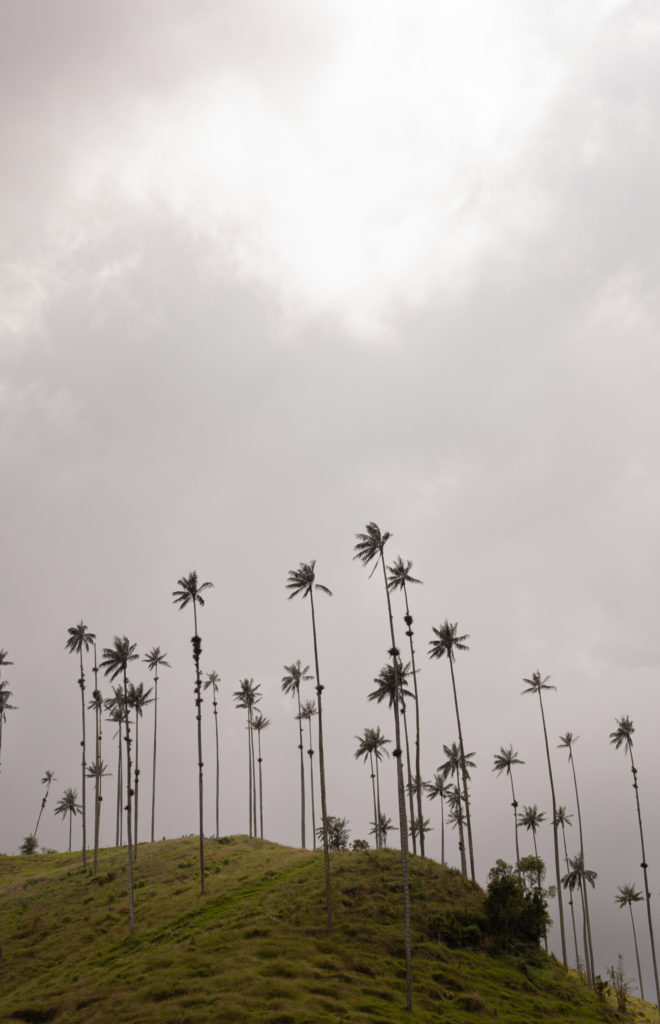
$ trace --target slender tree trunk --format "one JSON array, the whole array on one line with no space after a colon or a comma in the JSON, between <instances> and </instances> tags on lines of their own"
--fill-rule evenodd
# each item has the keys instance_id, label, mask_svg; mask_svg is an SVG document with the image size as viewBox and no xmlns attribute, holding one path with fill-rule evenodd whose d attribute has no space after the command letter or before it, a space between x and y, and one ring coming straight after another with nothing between
<instances>
[{"instance_id":1,"label":"slender tree trunk","mask_svg":"<svg viewBox=\"0 0 660 1024\"><path fill-rule=\"evenodd\" d=\"M591 989L594 983L594 977L591 969L590 960L588 940L588 932L587 915L585 899L585 887L580 880L580 894L583 917L583 939L585 958L585 965L587 977L587 983Z\"/></svg>"},{"instance_id":2,"label":"slender tree trunk","mask_svg":"<svg viewBox=\"0 0 660 1024\"><path fill-rule=\"evenodd\" d=\"M216 759L216 801L215 805L216 817L216 838L219 838L219 745L218 722L217 706L216 689L214 684L213 689L213 701L215 733Z\"/></svg>"},{"instance_id":3,"label":"slender tree trunk","mask_svg":"<svg viewBox=\"0 0 660 1024\"><path fill-rule=\"evenodd\" d=\"M583 867L586 863L584 849L582 820L575 766L572 747L569 747L569 758L572 770L578 818L578 823L580 842L580 851ZM592 937L590 922L588 895L588 891L585 886L584 893L584 899L586 914L587 936L591 970L592 985L595 978L595 966Z\"/></svg>"},{"instance_id":4,"label":"slender tree trunk","mask_svg":"<svg viewBox=\"0 0 660 1024\"><path fill-rule=\"evenodd\" d=\"M558 835L558 828L556 818L556 802L554 785L544 712L540 688L538 692L541 711L551 791L552 805L552 819L554 852L556 876L557 898L559 913L560 931L563 965L567 969L567 957L561 883Z\"/></svg>"},{"instance_id":5,"label":"slender tree trunk","mask_svg":"<svg viewBox=\"0 0 660 1024\"><path fill-rule=\"evenodd\" d=\"M321 683L320 678L317 637L312 585L309 590L312 621L316 679L317 684L316 688L318 708L319 773L320 779L323 840L328 932L332 934L332 908L327 819L327 810L326 787L324 753L322 715L322 692L324 688Z\"/></svg>"},{"instance_id":6,"label":"slender tree trunk","mask_svg":"<svg viewBox=\"0 0 660 1024\"><path fill-rule=\"evenodd\" d=\"M251 743L251 715L250 708L248 705L247 712L247 727L248 749L248 779L249 793L248 798L249 820L249 841L252 842L253 836L253 767Z\"/></svg>"},{"instance_id":7,"label":"slender tree trunk","mask_svg":"<svg viewBox=\"0 0 660 1024\"><path fill-rule=\"evenodd\" d=\"M536 838L536 833L532 829L534 850L536 859L538 860L538 852ZM537 885L539 893L541 893L542 885L541 873L539 869L537 876ZM547 926L544 929L544 945L546 953L548 953L548 949Z\"/></svg>"},{"instance_id":8,"label":"slender tree trunk","mask_svg":"<svg viewBox=\"0 0 660 1024\"><path fill-rule=\"evenodd\" d=\"M122 719L118 719L118 758L117 781L117 796L116 819L116 847L122 846L123 836L122 796L123 786L123 772L122 735Z\"/></svg>"},{"instance_id":9,"label":"slender tree trunk","mask_svg":"<svg viewBox=\"0 0 660 1024\"><path fill-rule=\"evenodd\" d=\"M39 812L33 835L36 840L41 817L46 804L49 793L50 787L50 781L47 785L46 792L41 802L41 806Z\"/></svg>"},{"instance_id":10,"label":"slender tree trunk","mask_svg":"<svg viewBox=\"0 0 660 1024\"><path fill-rule=\"evenodd\" d=\"M80 675L79 684L81 692L82 718L82 740L81 744L82 752L82 856L83 869L86 867L86 855L87 851L86 830L86 732L85 709L85 687L82 654L82 644L80 650Z\"/></svg>"},{"instance_id":11,"label":"slender tree trunk","mask_svg":"<svg viewBox=\"0 0 660 1024\"><path fill-rule=\"evenodd\" d=\"M406 748L406 758L408 785L408 797L410 821L410 832L412 840L413 852L415 856L417 852L416 834L413 828L414 820L414 803L411 768L409 738L408 733L405 701L401 700L401 711L403 719L405 744Z\"/></svg>"},{"instance_id":12,"label":"slender tree trunk","mask_svg":"<svg viewBox=\"0 0 660 1024\"><path fill-rule=\"evenodd\" d=\"M199 849L200 871L201 895L205 893L204 841L203 804L203 762L202 755L201 676L200 671L201 639L198 634L196 611L196 602L193 598L193 606L195 634L192 640L196 679L195 684L195 700L197 724L198 764L199 812Z\"/></svg>"},{"instance_id":13,"label":"slender tree trunk","mask_svg":"<svg viewBox=\"0 0 660 1024\"><path fill-rule=\"evenodd\" d=\"M313 850L316 850L315 800L314 793L313 758L314 751L312 747L311 717L308 720L309 746L308 753L309 757L310 773L311 814L312 816L312 828Z\"/></svg>"},{"instance_id":14,"label":"slender tree trunk","mask_svg":"<svg viewBox=\"0 0 660 1024\"><path fill-rule=\"evenodd\" d=\"M518 830L519 826L517 810L518 804L515 794L512 773L509 768L509 775L511 784L512 796L512 805L514 813L514 828L516 857L516 867L520 860Z\"/></svg>"},{"instance_id":15,"label":"slender tree trunk","mask_svg":"<svg viewBox=\"0 0 660 1024\"><path fill-rule=\"evenodd\" d=\"M578 944L574 908L574 903L572 893L569 894L569 902L574 940L576 963L576 969L581 973L580 968ZM562 822L562 835L566 867L567 872L570 872L570 867L567 849L565 831L565 827Z\"/></svg>"},{"instance_id":16,"label":"slender tree trunk","mask_svg":"<svg viewBox=\"0 0 660 1024\"><path fill-rule=\"evenodd\" d=\"M465 762L465 754L459 710L453 665L453 656L450 651L448 655L449 660L457 724L459 736L459 743L463 789L463 797L465 805L466 822L470 862L471 880L475 882L475 873L470 808L468 788L467 768Z\"/></svg>"},{"instance_id":17,"label":"slender tree trunk","mask_svg":"<svg viewBox=\"0 0 660 1024\"><path fill-rule=\"evenodd\" d=\"M102 704L98 687L98 671L96 642L93 646L94 650L94 698L95 720L95 748L97 771L95 778L94 829L94 850L93 873L97 874L98 862L98 848L100 823L102 776L98 773L102 771L101 767L102 725Z\"/></svg>"},{"instance_id":18,"label":"slender tree trunk","mask_svg":"<svg viewBox=\"0 0 660 1024\"><path fill-rule=\"evenodd\" d=\"M406 634L409 639L415 703L415 724L416 728L415 743L415 767L417 814L420 824L419 838L421 855L425 857L425 838L422 826L423 821L421 763L420 744L420 722L419 699L412 626L413 620L409 610L406 585L404 581L403 589L406 611L404 621L407 627Z\"/></svg>"},{"instance_id":19,"label":"slender tree trunk","mask_svg":"<svg viewBox=\"0 0 660 1024\"><path fill-rule=\"evenodd\" d=\"M263 801L262 778L262 758L260 734L260 731L257 738L258 744L258 755L259 777L259 799L260 821L260 837L263 841Z\"/></svg>"},{"instance_id":20,"label":"slender tree trunk","mask_svg":"<svg viewBox=\"0 0 660 1024\"><path fill-rule=\"evenodd\" d=\"M158 696L158 676L156 667L154 675L154 722L153 745L152 774L152 794L151 817L151 842L154 843L155 831L155 805L156 783L157 736L157 718Z\"/></svg>"},{"instance_id":21,"label":"slender tree trunk","mask_svg":"<svg viewBox=\"0 0 660 1024\"><path fill-rule=\"evenodd\" d=\"M380 848L379 831L379 821L377 807L375 781L375 773L373 760L373 753L369 750L369 755L371 774L370 773L372 791L374 818L376 845L376 849Z\"/></svg>"},{"instance_id":22,"label":"slender tree trunk","mask_svg":"<svg viewBox=\"0 0 660 1024\"><path fill-rule=\"evenodd\" d=\"M376 788L377 810L377 822L380 822L381 814L382 813L381 806L380 796L379 773L379 761L376 755L375 765L376 779Z\"/></svg>"},{"instance_id":23,"label":"slender tree trunk","mask_svg":"<svg viewBox=\"0 0 660 1024\"><path fill-rule=\"evenodd\" d=\"M138 712L136 707L135 714L135 751L134 790L134 859L137 860L138 834L138 811L139 789L139 735Z\"/></svg>"},{"instance_id":24,"label":"slender tree trunk","mask_svg":"<svg viewBox=\"0 0 660 1024\"><path fill-rule=\"evenodd\" d=\"M408 831L403 773L399 715L399 697L401 684L398 663L399 652L396 645L390 597L388 586L383 550L381 546L380 553L386 594L391 643L390 655L392 659L395 683L395 691L393 703L395 727L395 740L396 748L393 753L396 760L400 827L402 884L404 919L405 960L406 964L406 1007L409 1013L412 1009L412 955L410 925L410 908L408 866L407 862L408 848L407 838Z\"/></svg>"},{"instance_id":25,"label":"slender tree trunk","mask_svg":"<svg viewBox=\"0 0 660 1024\"><path fill-rule=\"evenodd\" d=\"M254 739L254 731L251 725L250 730L250 738L252 765L252 770L253 792L252 796L253 818L253 834L256 840L257 836L257 776Z\"/></svg>"},{"instance_id":26,"label":"slender tree trunk","mask_svg":"<svg viewBox=\"0 0 660 1024\"><path fill-rule=\"evenodd\" d=\"M71 811L69 813L69 835L68 852L70 853L72 849L72 821L73 815Z\"/></svg>"},{"instance_id":27,"label":"slender tree trunk","mask_svg":"<svg viewBox=\"0 0 660 1024\"><path fill-rule=\"evenodd\" d=\"M442 816L441 825L441 855L442 865L446 867L445 846L445 831L444 808L444 798L445 797L441 796L441 812Z\"/></svg>"},{"instance_id":28,"label":"slender tree trunk","mask_svg":"<svg viewBox=\"0 0 660 1024\"><path fill-rule=\"evenodd\" d=\"M130 933L134 935L134 894L133 871L132 823L131 757L130 720L128 701L127 678L125 669L123 675L124 699L125 727L126 755L127 795L126 813L129 881L129 911Z\"/></svg>"},{"instance_id":29,"label":"slender tree trunk","mask_svg":"<svg viewBox=\"0 0 660 1024\"><path fill-rule=\"evenodd\" d=\"M298 747L300 759L300 774L301 796L301 845L304 850L306 848L305 823L305 790L304 767L304 755L303 732L301 713L301 707L299 682L296 689L298 709L299 743Z\"/></svg>"},{"instance_id":30,"label":"slender tree trunk","mask_svg":"<svg viewBox=\"0 0 660 1024\"><path fill-rule=\"evenodd\" d=\"M658 982L658 975L653 927L650 903L651 894L648 879L648 865L646 861L642 821L638 789L637 774L632 752L630 747L631 767L639 826L642 857L641 867L643 871L647 914L651 947L656 993L656 1002L660 1010L660 986Z\"/></svg>"},{"instance_id":31,"label":"slender tree trunk","mask_svg":"<svg viewBox=\"0 0 660 1024\"><path fill-rule=\"evenodd\" d=\"M457 779L456 787L456 791L458 799L458 817L459 851L461 863L461 872L466 878L468 877L463 819L462 800L460 786L460 780Z\"/></svg>"},{"instance_id":32,"label":"slender tree trunk","mask_svg":"<svg viewBox=\"0 0 660 1024\"><path fill-rule=\"evenodd\" d=\"M638 973L640 991L641 999L644 1000L644 993L642 975L640 964L637 939L633 913L632 910L632 903L629 903L630 914L633 933L636 961Z\"/></svg>"}]
</instances>

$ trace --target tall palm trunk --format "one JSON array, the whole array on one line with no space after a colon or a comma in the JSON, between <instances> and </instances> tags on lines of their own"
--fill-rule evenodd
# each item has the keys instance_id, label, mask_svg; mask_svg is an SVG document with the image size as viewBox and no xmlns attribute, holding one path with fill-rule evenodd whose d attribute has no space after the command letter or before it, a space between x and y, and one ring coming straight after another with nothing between
<instances>
[{"instance_id":1,"label":"tall palm trunk","mask_svg":"<svg viewBox=\"0 0 660 1024\"><path fill-rule=\"evenodd\" d=\"M379 772L379 765L378 757L375 758L376 789L377 812L376 823L380 822L381 818L381 806L380 795Z\"/></svg>"},{"instance_id":2,"label":"tall palm trunk","mask_svg":"<svg viewBox=\"0 0 660 1024\"><path fill-rule=\"evenodd\" d=\"M532 828L534 851L536 859L539 860L536 838L536 831ZM537 875L537 887L540 895L542 888L542 883L541 872L539 868ZM547 926L544 930L544 946L547 954L548 951Z\"/></svg>"},{"instance_id":3,"label":"tall palm trunk","mask_svg":"<svg viewBox=\"0 0 660 1024\"><path fill-rule=\"evenodd\" d=\"M156 769L157 747L157 719L158 697L158 674L156 665L154 676L154 721L153 744L152 773L152 791L151 814L151 842L154 843L155 829L155 806L156 784Z\"/></svg>"},{"instance_id":4,"label":"tall palm trunk","mask_svg":"<svg viewBox=\"0 0 660 1024\"><path fill-rule=\"evenodd\" d=\"M442 814L441 823L441 860L443 867L446 866L445 845L445 830L444 807L444 795L441 795L441 816Z\"/></svg>"},{"instance_id":5,"label":"tall palm trunk","mask_svg":"<svg viewBox=\"0 0 660 1024\"><path fill-rule=\"evenodd\" d=\"M130 934L134 935L134 900L133 867L132 826L132 820L131 755L130 720L130 713L128 701L128 684L126 671L124 668L123 678L126 752L126 774L127 778L126 787L127 797L126 812L128 858L129 888L129 910Z\"/></svg>"},{"instance_id":6,"label":"tall palm trunk","mask_svg":"<svg viewBox=\"0 0 660 1024\"><path fill-rule=\"evenodd\" d=\"M575 954L576 962L576 968L580 973L580 962L576 926L574 908L574 902L572 893L569 893L569 905L571 914L572 928L574 939ZM565 827L562 820L562 835L566 867L567 873L570 872L570 865L567 850ZM587 977L589 981L590 974L588 961L586 965L587 971Z\"/></svg>"},{"instance_id":7,"label":"tall palm trunk","mask_svg":"<svg viewBox=\"0 0 660 1024\"><path fill-rule=\"evenodd\" d=\"M416 833L412 827L414 820L414 802L411 767L410 750L405 701L401 700L401 710L403 721L406 752L406 758L407 776L408 782L407 786L410 821L410 831L414 856L417 852Z\"/></svg>"},{"instance_id":8,"label":"tall palm trunk","mask_svg":"<svg viewBox=\"0 0 660 1024\"><path fill-rule=\"evenodd\" d=\"M122 718L118 719L118 757L117 780L117 795L116 818L116 846L119 847L123 842L123 827L122 804L123 778Z\"/></svg>"},{"instance_id":9,"label":"tall palm trunk","mask_svg":"<svg viewBox=\"0 0 660 1024\"><path fill-rule=\"evenodd\" d=\"M454 659L451 651L448 651L453 693L459 738L459 745L461 764L461 769L467 833L470 864L471 880L475 882L475 873L469 797L467 772L461 722L458 703L453 664Z\"/></svg>"},{"instance_id":10,"label":"tall palm trunk","mask_svg":"<svg viewBox=\"0 0 660 1024\"><path fill-rule=\"evenodd\" d=\"M254 737L254 730L250 724L250 744L251 754L252 776L252 785L253 789L252 796L253 818L253 834L256 840L257 834L257 776ZM252 713L250 708L251 716L251 722L252 724Z\"/></svg>"},{"instance_id":11,"label":"tall palm trunk","mask_svg":"<svg viewBox=\"0 0 660 1024\"><path fill-rule=\"evenodd\" d=\"M590 958L588 940L588 924L586 904L585 898L586 894L586 886L582 884L582 879L580 882L580 892L583 920L583 941L585 960L585 966L587 977L589 987L593 987L594 979L590 964Z\"/></svg>"},{"instance_id":12,"label":"tall palm trunk","mask_svg":"<svg viewBox=\"0 0 660 1024\"><path fill-rule=\"evenodd\" d=\"M51 783L49 779L47 786L45 794L42 799L40 809L38 815L37 821L33 833L34 839L36 840L41 817L46 804L49 793Z\"/></svg>"},{"instance_id":13,"label":"tall palm trunk","mask_svg":"<svg viewBox=\"0 0 660 1024\"><path fill-rule=\"evenodd\" d=\"M561 879L559 853L557 814L555 792L547 734L541 691L539 687L538 691L542 719L551 791L552 807L552 820L557 896L559 915L563 966L567 968L567 958L565 932L562 895L561 890Z\"/></svg>"},{"instance_id":14,"label":"tall palm trunk","mask_svg":"<svg viewBox=\"0 0 660 1024\"><path fill-rule=\"evenodd\" d=\"M518 803L516 799L512 774L509 770L509 775L511 784L512 796L512 804L514 815L514 828L516 857L516 865L518 865L520 858L518 832L519 824L517 811Z\"/></svg>"},{"instance_id":15,"label":"tall palm trunk","mask_svg":"<svg viewBox=\"0 0 660 1024\"><path fill-rule=\"evenodd\" d=\"M69 831L68 852L70 853L72 849L72 822L73 816L71 812L69 814Z\"/></svg>"},{"instance_id":16,"label":"tall palm trunk","mask_svg":"<svg viewBox=\"0 0 660 1024\"><path fill-rule=\"evenodd\" d=\"M399 676L398 651L395 640L392 611L383 550L381 545L380 555L384 580L391 640L391 653L395 682L395 691L393 703L395 728L395 740L396 748L393 752L396 762L399 811L402 883L404 918L404 931L406 974L406 1006L408 1011L412 1011L412 957L410 923L410 908L408 866L407 862L408 846L407 841L408 831L403 773L399 713L399 696L401 682Z\"/></svg>"},{"instance_id":17,"label":"tall palm trunk","mask_svg":"<svg viewBox=\"0 0 660 1024\"><path fill-rule=\"evenodd\" d=\"M263 800L262 777L262 757L261 748L260 731L258 731L257 739L258 749L258 756L259 790L260 837L263 841Z\"/></svg>"},{"instance_id":18,"label":"tall palm trunk","mask_svg":"<svg viewBox=\"0 0 660 1024\"><path fill-rule=\"evenodd\" d=\"M641 999L644 1000L644 993L642 975L640 963L634 918L632 908L632 901L629 905L634 942L636 961L638 973L640 991Z\"/></svg>"},{"instance_id":19,"label":"tall palm trunk","mask_svg":"<svg viewBox=\"0 0 660 1024\"><path fill-rule=\"evenodd\" d=\"M408 607L407 589L404 582L403 588L406 611L404 621L407 627L406 634L409 639L415 703L415 723L416 727L415 742L415 767L417 814L420 824L423 823L422 792L422 781L420 763L420 723L419 700L412 625L413 620ZM424 830L420 827L419 836L421 856L425 856L425 841Z\"/></svg>"},{"instance_id":20,"label":"tall palm trunk","mask_svg":"<svg viewBox=\"0 0 660 1024\"><path fill-rule=\"evenodd\" d=\"M312 622L316 680L316 687L318 710L319 775L320 781L323 841L328 933L332 934L332 907L327 818L326 784L324 754L322 711L322 694L323 688L320 679L317 636L313 592L311 586L309 592Z\"/></svg>"},{"instance_id":21,"label":"tall palm trunk","mask_svg":"<svg viewBox=\"0 0 660 1024\"><path fill-rule=\"evenodd\" d=\"M569 750L569 757L571 765L574 783L578 820L578 825L580 841L580 853L583 865L585 861L581 810L572 746ZM589 907L587 886L584 886L584 898L589 957L590 963L592 983L595 978L595 967L592 938L590 923Z\"/></svg>"},{"instance_id":22,"label":"tall palm trunk","mask_svg":"<svg viewBox=\"0 0 660 1024\"><path fill-rule=\"evenodd\" d=\"M95 754L97 770L95 777L94 833L94 849L93 874L97 874L98 862L98 854L102 792L101 762L102 750L102 702L98 685L98 671L96 642L93 646L94 650L94 699L95 721Z\"/></svg>"},{"instance_id":23,"label":"tall palm trunk","mask_svg":"<svg viewBox=\"0 0 660 1024\"><path fill-rule=\"evenodd\" d=\"M458 803L458 817L459 849L461 864L461 872L467 879L467 864L465 844L464 826L463 822L464 818L462 807L463 799L461 795L460 780L457 779L456 787L456 791Z\"/></svg>"},{"instance_id":24,"label":"tall palm trunk","mask_svg":"<svg viewBox=\"0 0 660 1024\"><path fill-rule=\"evenodd\" d=\"M134 781L134 859L137 860L138 834L138 813L139 791L139 716L137 706L135 712L135 758Z\"/></svg>"},{"instance_id":25,"label":"tall palm trunk","mask_svg":"<svg viewBox=\"0 0 660 1024\"><path fill-rule=\"evenodd\" d=\"M376 796L374 760L373 752L369 751L370 768L371 772L370 776L371 780L373 805L375 833L376 845L376 849L380 848L380 842L378 826L379 821L378 814L378 808Z\"/></svg>"},{"instance_id":26,"label":"tall palm trunk","mask_svg":"<svg viewBox=\"0 0 660 1024\"><path fill-rule=\"evenodd\" d=\"M308 720L308 731L309 747L308 751L310 772L311 816L312 814L312 828L313 850L316 850L315 800L314 793L313 757L314 753L312 745L312 740L311 717Z\"/></svg>"},{"instance_id":27,"label":"tall palm trunk","mask_svg":"<svg viewBox=\"0 0 660 1024\"><path fill-rule=\"evenodd\" d=\"M303 732L301 712L300 690L298 685L296 688L298 711L299 738L300 774L301 796L301 845L304 850L306 848L305 823L305 789L304 766L304 755Z\"/></svg>"},{"instance_id":28,"label":"tall palm trunk","mask_svg":"<svg viewBox=\"0 0 660 1024\"><path fill-rule=\"evenodd\" d=\"M81 744L82 752L82 763L81 767L82 775L82 856L83 868L86 867L87 842L86 837L86 733L85 702L85 685L82 654L82 644L80 650L80 672L79 685L81 693L82 719L82 740Z\"/></svg>"},{"instance_id":29,"label":"tall palm trunk","mask_svg":"<svg viewBox=\"0 0 660 1024\"><path fill-rule=\"evenodd\" d=\"M646 861L645 848L637 778L637 769L634 763L632 748L630 745L631 770L633 777L633 782L640 835L642 858L641 866L643 871L645 895L654 974L656 990L656 1002L660 1010L660 987L658 981L658 975L653 927L650 903L651 894L648 879L648 865Z\"/></svg>"},{"instance_id":30,"label":"tall palm trunk","mask_svg":"<svg viewBox=\"0 0 660 1024\"><path fill-rule=\"evenodd\" d=\"M251 710L248 704L247 711L247 726L248 748L248 786L249 790L248 797L249 821L249 841L252 842L253 836L253 763L251 741Z\"/></svg>"},{"instance_id":31,"label":"tall palm trunk","mask_svg":"<svg viewBox=\"0 0 660 1024\"><path fill-rule=\"evenodd\" d=\"M196 611L196 601L193 600L194 626L195 634L192 639L193 655L196 676L195 687L195 699L197 726L198 763L199 818L199 851L201 894L205 893L204 841L203 806L203 764L202 755L201 676L200 670L201 640L198 634Z\"/></svg>"},{"instance_id":32,"label":"tall palm trunk","mask_svg":"<svg viewBox=\"0 0 660 1024\"><path fill-rule=\"evenodd\" d=\"M215 802L216 822L216 838L219 838L219 777L220 773L219 764L219 741L218 724L217 701L216 689L214 685L213 692L213 707L215 734L216 762L216 798Z\"/></svg>"}]
</instances>

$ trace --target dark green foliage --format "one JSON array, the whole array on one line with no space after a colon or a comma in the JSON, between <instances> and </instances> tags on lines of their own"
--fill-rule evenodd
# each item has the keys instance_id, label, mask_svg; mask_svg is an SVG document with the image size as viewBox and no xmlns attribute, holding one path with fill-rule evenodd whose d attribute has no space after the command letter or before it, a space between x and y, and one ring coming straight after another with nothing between
<instances>
[{"instance_id":1,"label":"dark green foliage","mask_svg":"<svg viewBox=\"0 0 660 1024\"><path fill-rule=\"evenodd\" d=\"M19 853L22 855L29 855L33 854L37 851L38 845L37 840L34 835L28 835L23 840L19 848Z\"/></svg>"},{"instance_id":2,"label":"dark green foliage","mask_svg":"<svg viewBox=\"0 0 660 1024\"><path fill-rule=\"evenodd\" d=\"M366 840L362 839L354 839L351 845L351 850L356 851L366 850L370 849L369 844Z\"/></svg>"},{"instance_id":3,"label":"dark green foliage","mask_svg":"<svg viewBox=\"0 0 660 1024\"><path fill-rule=\"evenodd\" d=\"M500 859L490 871L485 906L488 932L502 949L521 944L537 944L543 936L549 921L546 902L542 892L535 888L530 888L509 864Z\"/></svg>"},{"instance_id":4,"label":"dark green foliage","mask_svg":"<svg viewBox=\"0 0 660 1024\"><path fill-rule=\"evenodd\" d=\"M343 851L348 849L348 844L350 835L350 831L347 827L348 823L346 819L328 815L327 821L328 849L334 851ZM317 830L317 836L319 840L323 840L323 829L322 827Z\"/></svg>"}]
</instances>

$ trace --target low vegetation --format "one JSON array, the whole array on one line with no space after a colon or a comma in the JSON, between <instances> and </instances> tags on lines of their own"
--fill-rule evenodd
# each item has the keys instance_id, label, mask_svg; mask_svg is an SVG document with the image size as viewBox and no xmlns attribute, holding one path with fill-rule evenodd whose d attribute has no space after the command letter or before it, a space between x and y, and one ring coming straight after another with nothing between
<instances>
[{"instance_id":1,"label":"low vegetation","mask_svg":"<svg viewBox=\"0 0 660 1024\"><path fill-rule=\"evenodd\" d=\"M2 1022L85 1024L261 1022L268 1024L436 1022L590 1022L621 1019L610 1001L603 1002L534 943L510 942L505 951L495 939L484 892L458 872L415 856L409 861L414 991L412 1014L406 1014L405 966L401 928L401 877L398 851L374 850L332 853L334 931L327 933L323 854L235 836L205 842L206 896L200 894L198 839L193 837L141 845L134 879L136 935L127 936L128 866L123 849L100 850L97 875L81 867L79 854L51 854L1 858L4 881L0 907Z\"/></svg>"}]
</instances>

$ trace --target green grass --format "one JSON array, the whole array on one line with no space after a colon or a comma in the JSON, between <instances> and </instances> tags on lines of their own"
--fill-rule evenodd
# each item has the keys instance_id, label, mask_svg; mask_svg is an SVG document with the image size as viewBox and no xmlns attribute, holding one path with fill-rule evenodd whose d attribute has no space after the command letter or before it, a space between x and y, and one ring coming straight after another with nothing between
<instances>
[{"instance_id":1,"label":"green grass","mask_svg":"<svg viewBox=\"0 0 660 1024\"><path fill-rule=\"evenodd\" d=\"M395 1022L528 1024L559 1021L575 1024L618 1019L577 980L539 950L524 958L497 956L473 945L482 919L483 893L456 872L420 858L410 858L414 954L414 1010L406 1014L399 857L396 851L369 851L331 855L335 927L332 937L326 931L322 856L318 854L237 837L205 843L207 895L199 895L198 840L191 838L140 845L135 870L136 936L129 936L126 850L102 850L97 876L80 868L80 853L0 858L3 882L0 903L0 1021L66 1024L189 1024L259 1022L266 1024L391 1024ZM658 1020L654 1010L636 1019ZM632 1001L639 1013L648 1005Z\"/></svg>"}]
</instances>

